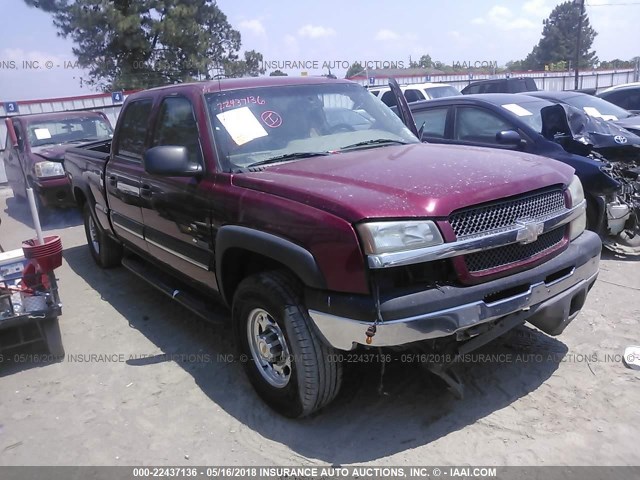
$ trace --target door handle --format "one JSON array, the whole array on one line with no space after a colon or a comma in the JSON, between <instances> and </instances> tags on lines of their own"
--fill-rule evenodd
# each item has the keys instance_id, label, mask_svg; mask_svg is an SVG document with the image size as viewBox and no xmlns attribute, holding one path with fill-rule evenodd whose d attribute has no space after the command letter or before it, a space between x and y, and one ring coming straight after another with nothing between
<instances>
[{"instance_id":1,"label":"door handle","mask_svg":"<svg viewBox=\"0 0 640 480\"><path fill-rule=\"evenodd\" d=\"M117 177L112 175L113 176L109 176L109 184L112 186L117 186Z\"/></svg>"},{"instance_id":2,"label":"door handle","mask_svg":"<svg viewBox=\"0 0 640 480\"><path fill-rule=\"evenodd\" d=\"M144 184L140 186L140 196L143 197L148 198L152 196L153 194L151 186Z\"/></svg>"}]
</instances>

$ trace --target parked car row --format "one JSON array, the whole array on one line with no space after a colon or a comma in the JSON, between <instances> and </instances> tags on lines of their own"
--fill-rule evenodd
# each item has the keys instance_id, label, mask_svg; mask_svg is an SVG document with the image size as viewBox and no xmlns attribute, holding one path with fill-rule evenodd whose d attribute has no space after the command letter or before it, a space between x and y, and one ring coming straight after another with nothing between
<instances>
[{"instance_id":1,"label":"parked car row","mask_svg":"<svg viewBox=\"0 0 640 480\"><path fill-rule=\"evenodd\" d=\"M113 137L66 149L64 166L76 204L83 210L89 251L100 267L122 265L207 320L213 299L228 307L238 349L246 356L245 371L258 394L277 411L292 418L308 415L329 404L341 387L344 351L435 351L448 361L424 364L461 395L461 383L451 371L460 355L476 349L526 321L551 335L559 335L578 313L597 277L601 243L598 236L586 229L586 201L580 180L569 165L521 152L421 143L407 102L397 83L390 86L403 121L362 87L347 81L307 77L268 77L177 85L140 92L126 98ZM17 149L17 134L9 122L9 141Z\"/></svg>"},{"instance_id":2,"label":"parked car row","mask_svg":"<svg viewBox=\"0 0 640 480\"><path fill-rule=\"evenodd\" d=\"M415 83L417 84L400 85L400 90L402 91L407 102L411 103L416 101L447 97L448 96L458 96L462 94L454 87L450 85L442 83ZM381 101L390 107L396 106L397 102L394 94L389 87L370 87L369 90L374 96L379 97Z\"/></svg>"},{"instance_id":3,"label":"parked car row","mask_svg":"<svg viewBox=\"0 0 640 480\"><path fill-rule=\"evenodd\" d=\"M559 335L578 314L597 277L601 247L600 236L631 232L635 211L636 180L616 177L623 167L632 173L637 137L619 126L571 107L539 98L513 94L458 95L407 103L407 89L391 81L388 92L369 93L362 86L343 80L307 77L266 77L176 85L134 93L126 99L115 130L79 146L88 137L65 139L64 172L76 205L83 211L88 248L95 262L104 269L121 265L209 321L214 301L228 307L236 344L243 355L245 371L259 396L279 413L292 417L306 416L330 404L341 388L344 352L410 351L435 353L444 361L423 363L461 396L463 386L452 370L460 358L526 321L550 335ZM611 146L595 142L611 136L625 139L618 162L607 161ZM10 148L19 149L21 122L7 122ZM379 99L392 94L397 116ZM420 94L438 96L426 87Z\"/></svg>"}]
</instances>

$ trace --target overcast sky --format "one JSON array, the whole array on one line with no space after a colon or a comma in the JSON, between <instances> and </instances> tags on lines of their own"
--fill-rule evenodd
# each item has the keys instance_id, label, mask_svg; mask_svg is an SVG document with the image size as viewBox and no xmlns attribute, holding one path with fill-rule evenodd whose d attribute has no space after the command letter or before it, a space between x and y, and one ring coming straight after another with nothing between
<instances>
[{"instance_id":1,"label":"overcast sky","mask_svg":"<svg viewBox=\"0 0 640 480\"><path fill-rule=\"evenodd\" d=\"M315 2L295 0L266 1L258 0L219 0L218 4L233 26L242 33L242 49L254 49L262 53L266 61L282 62L291 61L317 62L320 66L325 62L352 62L358 60L400 62L408 63L410 55L415 60L425 53L445 63L487 61L503 65L508 61L524 58L540 38L543 21L558 2L551 0L494 0L438 1L326 0ZM79 86L83 71L73 67L72 42L58 37L48 14L26 6L22 0L3 0L0 9L3 19L0 29L0 101L35 99L93 93L89 88ZM593 44L600 60L629 59L640 54L640 0L586 0L586 9L593 27L599 34ZM22 68L22 60L39 60L40 70L31 70ZM18 66L10 70L5 63L14 60ZM344 77L345 69L336 69L334 73ZM292 70L287 73L299 75L300 70ZM310 74L327 72L309 70Z\"/></svg>"}]
</instances>

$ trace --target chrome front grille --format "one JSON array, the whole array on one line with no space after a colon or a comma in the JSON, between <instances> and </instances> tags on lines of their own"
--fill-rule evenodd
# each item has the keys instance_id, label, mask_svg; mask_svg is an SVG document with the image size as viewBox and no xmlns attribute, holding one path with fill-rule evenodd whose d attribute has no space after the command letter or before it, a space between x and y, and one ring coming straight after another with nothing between
<instances>
[{"instance_id":1,"label":"chrome front grille","mask_svg":"<svg viewBox=\"0 0 640 480\"><path fill-rule=\"evenodd\" d=\"M453 213L449 218L449 222L458 240L495 232L516 227L519 220L542 220L566 209L564 193L560 190L551 190L522 196L509 200L466 209ZM473 275L482 275L482 272L529 260L546 252L550 253L558 248L564 241L565 228L560 227L539 236L536 241L526 244L517 243L491 249L463 256L468 272Z\"/></svg>"},{"instance_id":2,"label":"chrome front grille","mask_svg":"<svg viewBox=\"0 0 640 480\"><path fill-rule=\"evenodd\" d=\"M458 240L464 238L508 228L516 226L516 220L535 219L542 219L554 213L560 212L566 208L564 196L562 190L554 190L525 196L506 201L478 207L474 207L454 213L449 217L449 222Z\"/></svg>"},{"instance_id":3,"label":"chrome front grille","mask_svg":"<svg viewBox=\"0 0 640 480\"><path fill-rule=\"evenodd\" d=\"M524 260L532 258L546 251L551 250L562 242L564 237L565 228L557 228L541 235L535 242L527 244L513 244L467 255L465 257L466 264L468 269L471 273L499 267Z\"/></svg>"}]
</instances>

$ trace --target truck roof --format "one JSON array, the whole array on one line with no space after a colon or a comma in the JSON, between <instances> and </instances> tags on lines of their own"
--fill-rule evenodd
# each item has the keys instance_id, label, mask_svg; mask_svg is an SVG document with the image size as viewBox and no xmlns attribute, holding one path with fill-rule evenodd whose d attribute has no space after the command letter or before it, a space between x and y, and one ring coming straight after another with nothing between
<instances>
[{"instance_id":1,"label":"truck roof","mask_svg":"<svg viewBox=\"0 0 640 480\"><path fill-rule=\"evenodd\" d=\"M159 87L149 89L130 95L132 99L142 96L146 96L149 92L172 91L185 91L207 93L211 93L229 90L243 89L248 88L297 85L330 84L342 83L343 84L357 84L348 80L340 79L334 79L318 76L299 77L279 76L267 77L257 77L235 78L178 84Z\"/></svg>"}]
</instances>

